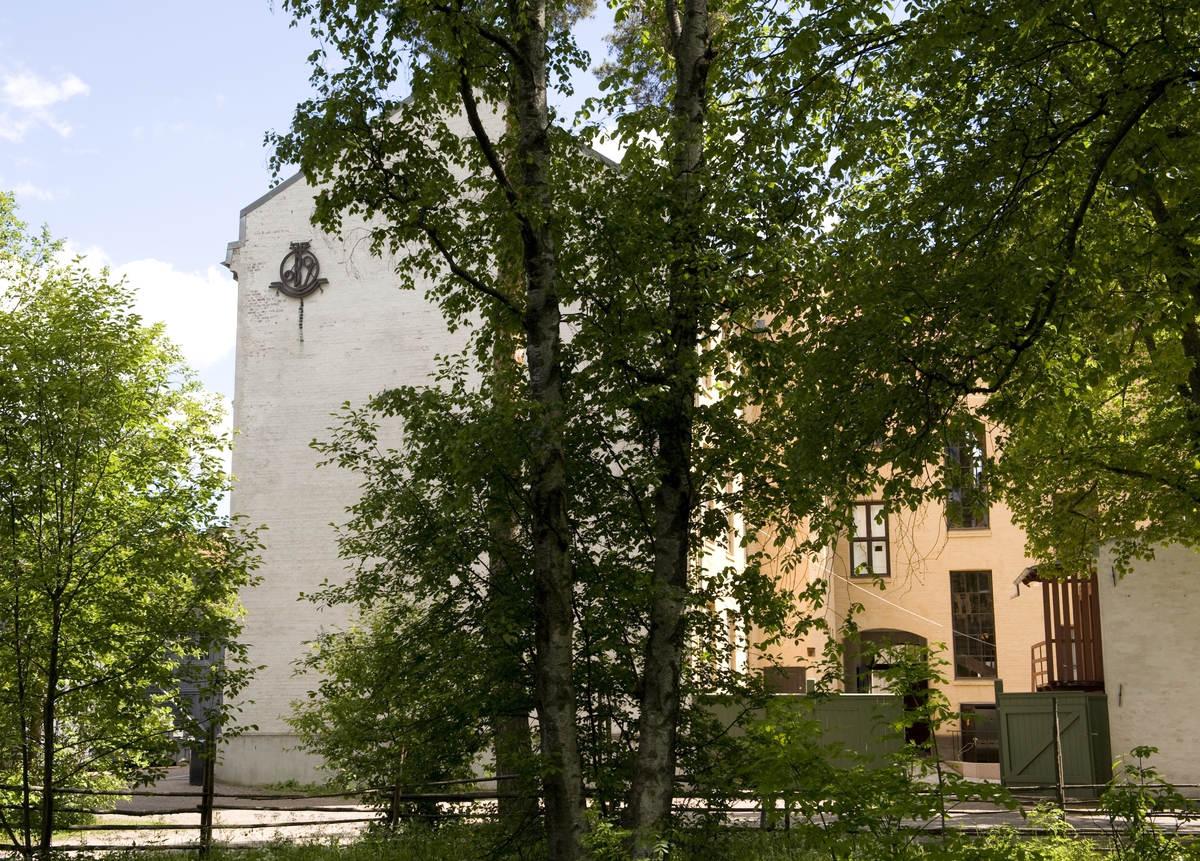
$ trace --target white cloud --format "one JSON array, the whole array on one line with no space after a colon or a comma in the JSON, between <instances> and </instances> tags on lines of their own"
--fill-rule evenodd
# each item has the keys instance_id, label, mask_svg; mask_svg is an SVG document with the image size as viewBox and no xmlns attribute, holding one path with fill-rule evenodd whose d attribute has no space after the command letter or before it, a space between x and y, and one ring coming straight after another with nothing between
<instances>
[{"instance_id":1,"label":"white cloud","mask_svg":"<svg viewBox=\"0 0 1200 861\"><path fill-rule=\"evenodd\" d=\"M6 102L15 107L37 110L45 108L76 95L89 93L91 88L75 75L65 75L57 85L29 73L20 74L4 76L3 90Z\"/></svg>"},{"instance_id":2,"label":"white cloud","mask_svg":"<svg viewBox=\"0 0 1200 861\"><path fill-rule=\"evenodd\" d=\"M34 198L39 200L48 201L54 200L61 196L63 192L57 192L35 186L31 183L25 182L12 189L18 198Z\"/></svg>"},{"instance_id":3,"label":"white cloud","mask_svg":"<svg viewBox=\"0 0 1200 861\"><path fill-rule=\"evenodd\" d=\"M226 271L214 265L203 272L186 273L175 270L172 264L151 259L145 259L113 267L113 275L125 278L137 292L136 309L147 322L165 322L168 337L181 348L190 365L199 368L214 364L229 355L234 350L236 335L236 284Z\"/></svg>"},{"instance_id":4,"label":"white cloud","mask_svg":"<svg viewBox=\"0 0 1200 861\"><path fill-rule=\"evenodd\" d=\"M87 95L91 88L74 74L62 75L57 84L25 70L16 73L0 75L0 136L12 142L19 142L29 130L41 125L49 127L65 138L73 132L72 126L58 118L51 109L54 105L78 95Z\"/></svg>"},{"instance_id":5,"label":"white cloud","mask_svg":"<svg viewBox=\"0 0 1200 861\"><path fill-rule=\"evenodd\" d=\"M227 271L215 265L202 272L179 272L169 263L152 259L145 259L114 266L106 253L99 247L81 248L68 242L62 254L67 260L82 255L86 266L97 269L108 265L114 278L124 278L136 294L135 309L147 323L164 322L168 336L182 351L189 365L198 370L214 365L229 356L234 349L236 340L236 308L237 286Z\"/></svg>"}]
</instances>

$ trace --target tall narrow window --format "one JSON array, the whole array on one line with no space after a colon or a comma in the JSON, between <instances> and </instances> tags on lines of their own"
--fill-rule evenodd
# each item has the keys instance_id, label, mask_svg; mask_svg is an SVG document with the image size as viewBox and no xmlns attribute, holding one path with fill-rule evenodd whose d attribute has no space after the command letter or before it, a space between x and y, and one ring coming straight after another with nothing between
<instances>
[{"instance_id":1,"label":"tall narrow window","mask_svg":"<svg viewBox=\"0 0 1200 861\"><path fill-rule=\"evenodd\" d=\"M883 504L875 502L866 502L854 504L854 528L850 543L851 576L860 577L890 577L890 567L887 517Z\"/></svg>"},{"instance_id":2,"label":"tall narrow window","mask_svg":"<svg viewBox=\"0 0 1200 861\"><path fill-rule=\"evenodd\" d=\"M738 622L737 617L733 610L727 608L726 612L726 619L729 653L729 668L735 672L738 668Z\"/></svg>"},{"instance_id":3,"label":"tall narrow window","mask_svg":"<svg viewBox=\"0 0 1200 861\"><path fill-rule=\"evenodd\" d=\"M996 638L991 571L959 571L950 573L955 678L997 678Z\"/></svg>"},{"instance_id":4,"label":"tall narrow window","mask_svg":"<svg viewBox=\"0 0 1200 861\"><path fill-rule=\"evenodd\" d=\"M950 529L984 528L989 526L989 512L984 471L985 451L985 433L981 424L947 446L945 469L948 488L946 507L947 524Z\"/></svg>"},{"instance_id":5,"label":"tall narrow window","mask_svg":"<svg viewBox=\"0 0 1200 861\"><path fill-rule=\"evenodd\" d=\"M712 539L713 544L716 549L731 552L730 533L728 529L718 529ZM720 504L714 500L709 500L708 505L709 511L714 513L713 517L718 524L724 521L727 526L729 518L721 509ZM714 522L710 519L709 523Z\"/></svg>"}]
</instances>

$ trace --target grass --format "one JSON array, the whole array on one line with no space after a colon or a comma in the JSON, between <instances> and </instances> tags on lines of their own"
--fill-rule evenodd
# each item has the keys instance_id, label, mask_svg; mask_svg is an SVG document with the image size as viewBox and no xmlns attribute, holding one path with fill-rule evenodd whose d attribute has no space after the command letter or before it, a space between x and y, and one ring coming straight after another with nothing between
<instances>
[{"instance_id":1,"label":"grass","mask_svg":"<svg viewBox=\"0 0 1200 861\"><path fill-rule=\"evenodd\" d=\"M1119 857L1067 828L1053 828L1036 837L1023 839L1003 826L982 837L957 836L902 847L866 833L833 845L800 830L767 832L746 828L720 827L677 834L660 861L907 861L1096 861ZM496 829L487 826L453 825L435 829L421 828L353 841L279 842L252 848L214 847L209 861L542 861L545 849L534 841L523 846L499 845ZM91 857L105 861L179 861L194 854L164 849L156 851L96 853ZM1200 861L1196 845L1176 844L1170 851L1145 858L1120 855L1138 861ZM617 861L624 856L618 845L594 847L593 861Z\"/></svg>"}]
</instances>

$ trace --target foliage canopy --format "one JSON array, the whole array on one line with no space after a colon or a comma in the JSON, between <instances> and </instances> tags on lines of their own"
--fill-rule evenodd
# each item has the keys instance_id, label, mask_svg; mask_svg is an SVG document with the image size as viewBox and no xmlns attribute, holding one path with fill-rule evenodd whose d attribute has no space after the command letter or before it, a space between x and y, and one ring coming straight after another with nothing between
<instances>
[{"instance_id":1,"label":"foliage canopy","mask_svg":"<svg viewBox=\"0 0 1200 861\"><path fill-rule=\"evenodd\" d=\"M253 539L229 529L216 510L228 484L221 456L220 405L202 392L159 326L145 326L133 311L130 289L75 262L57 262L58 246L46 236L29 238L15 217L12 197L0 196L0 561L0 781L24 788L3 798L25 808L0 811L8 840L28 853L33 840L49 846L55 788L117 784L148 778L177 755L181 740L198 737L198 721L220 720L233 706L218 699L220 691L236 694L249 676L236 636L240 628L237 589L251 582ZM181 701L180 685L187 681L199 687L199 711ZM40 812L31 797L39 786Z\"/></svg>"}]
</instances>

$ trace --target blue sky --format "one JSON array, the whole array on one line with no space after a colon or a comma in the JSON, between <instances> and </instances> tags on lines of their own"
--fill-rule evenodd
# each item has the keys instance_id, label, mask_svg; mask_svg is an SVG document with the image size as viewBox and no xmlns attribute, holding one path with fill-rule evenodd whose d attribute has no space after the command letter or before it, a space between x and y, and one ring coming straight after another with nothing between
<instances>
[{"instance_id":1,"label":"blue sky","mask_svg":"<svg viewBox=\"0 0 1200 861\"><path fill-rule=\"evenodd\" d=\"M222 266L226 243L237 238L238 211L266 191L271 182L263 133L286 128L295 105L309 94L307 57L315 44L305 28L289 28L289 17L266 0L209 0L202 2L77 2L7 3L0 6L0 189L16 191L21 217L35 227L45 223L74 250L128 278L139 293L139 310L149 319L162 320L210 389L232 397L235 295L229 274ZM604 21L587 27L585 46L596 63L602 58ZM590 74L578 81L580 96L595 92Z\"/></svg>"}]
</instances>

